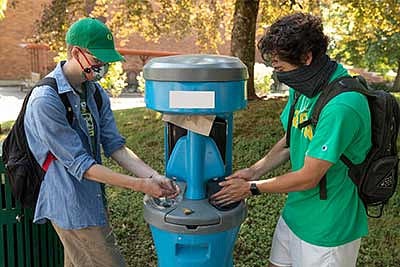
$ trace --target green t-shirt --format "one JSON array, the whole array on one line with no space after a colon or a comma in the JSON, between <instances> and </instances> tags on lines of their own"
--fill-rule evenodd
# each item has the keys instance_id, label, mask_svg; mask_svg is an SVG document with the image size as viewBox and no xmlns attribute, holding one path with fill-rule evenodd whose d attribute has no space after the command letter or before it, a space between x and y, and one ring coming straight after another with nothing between
<instances>
[{"instance_id":1,"label":"green t-shirt","mask_svg":"<svg viewBox=\"0 0 400 267\"><path fill-rule=\"evenodd\" d=\"M362 162L371 146L371 122L368 104L365 96L356 92L346 92L335 97L324 107L320 115L319 120L315 129L310 125L302 129L297 128L299 124L310 117L319 95L309 98L301 95L295 108L295 114L292 125L290 145L290 158L293 172L303 167L306 156L328 161L334 164L328 171L326 176L327 182L327 200L320 200L319 186L308 190L289 193L285 205L282 216L289 227L299 238L309 243L320 246L338 246L364 236L368 233L368 225L366 212L362 202L358 195L357 188L347 174L348 169L339 158L343 153L355 164ZM281 119L284 129L286 129L290 107L293 100L294 90L290 89L289 100L281 115ZM343 76L348 76L348 71L339 64L330 81Z\"/></svg>"}]
</instances>

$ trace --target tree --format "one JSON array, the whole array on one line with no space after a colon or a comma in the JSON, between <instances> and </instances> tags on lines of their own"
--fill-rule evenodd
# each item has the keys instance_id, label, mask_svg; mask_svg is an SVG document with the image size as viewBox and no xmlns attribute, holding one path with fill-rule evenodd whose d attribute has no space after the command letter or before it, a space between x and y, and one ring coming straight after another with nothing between
<instances>
[{"instance_id":1,"label":"tree","mask_svg":"<svg viewBox=\"0 0 400 267\"><path fill-rule=\"evenodd\" d=\"M285 1L275 0L269 1L261 1L259 21L262 27L266 27L273 21L279 17L294 11L299 11L308 12L322 17L324 24L325 31L331 39L330 54L335 58L343 62L360 67L364 67L384 73L390 70L397 70L397 75L394 82L393 91L400 91L400 27L400 0L369 0L365 1L353 0L339 0L334 2L327 0L287 0Z\"/></svg>"},{"instance_id":2,"label":"tree","mask_svg":"<svg viewBox=\"0 0 400 267\"><path fill-rule=\"evenodd\" d=\"M247 83L247 95L248 99L257 99L254 88L254 74L255 52L255 44L256 24L259 5L259 0L236 0L235 9L231 42L231 54L241 59L247 67L249 75L249 79Z\"/></svg>"},{"instance_id":3,"label":"tree","mask_svg":"<svg viewBox=\"0 0 400 267\"><path fill-rule=\"evenodd\" d=\"M333 51L337 58L352 64L368 68L379 71L383 73L389 70L397 70L397 74L392 91L400 91L400 29L398 26L400 23L400 1L396 0L363 1L353 0L341 0L327 10L328 20L339 38L336 42Z\"/></svg>"},{"instance_id":4,"label":"tree","mask_svg":"<svg viewBox=\"0 0 400 267\"><path fill-rule=\"evenodd\" d=\"M94 7L96 0L77 1L75 0L52 0L52 2L44 6L44 10L40 19L36 23L37 26L36 33L29 41L36 42L43 42L49 45L50 49L56 52L60 52L65 51L65 35L68 28L76 19L89 16Z\"/></svg>"},{"instance_id":5,"label":"tree","mask_svg":"<svg viewBox=\"0 0 400 267\"><path fill-rule=\"evenodd\" d=\"M4 17L4 13L6 9L7 5L7 0L0 0L0 19L1 21Z\"/></svg>"},{"instance_id":6,"label":"tree","mask_svg":"<svg viewBox=\"0 0 400 267\"><path fill-rule=\"evenodd\" d=\"M219 45L227 39L225 35L230 32L233 9L233 2L212 0L203 1L185 0L160 0L156 1L142 0L129 0L125 1L107 0L89 0L85 1L67 0L54 0L45 7L42 17L38 22L37 33L34 40L40 40L50 44L50 48L54 50L64 46L64 37L67 29L72 22L84 16L102 17L120 41L120 45L124 45L132 33L138 33L147 40L158 41L161 36L171 35L178 39L191 34L197 37L196 44L201 52L208 52L217 53Z\"/></svg>"},{"instance_id":7,"label":"tree","mask_svg":"<svg viewBox=\"0 0 400 267\"><path fill-rule=\"evenodd\" d=\"M247 91L248 99L253 99L257 98L254 86L254 70L255 56L256 34L257 33L261 35L265 27L267 27L278 18L284 15L301 10L311 12L320 12L319 5L320 0L316 1L284 0L272 0L268 1L250 0L236 0L231 42L231 54L241 59L247 66L249 74L249 79L247 85ZM257 16L259 13L259 18L257 21ZM257 22L259 27L257 31Z\"/></svg>"},{"instance_id":8,"label":"tree","mask_svg":"<svg viewBox=\"0 0 400 267\"><path fill-rule=\"evenodd\" d=\"M7 9L7 7L16 8L18 0L10 0L12 1L4 0L0 0L0 21L4 19L5 17L5 13Z\"/></svg>"},{"instance_id":9,"label":"tree","mask_svg":"<svg viewBox=\"0 0 400 267\"><path fill-rule=\"evenodd\" d=\"M147 40L157 41L163 35L172 35L178 39L190 34L197 35L196 44L201 52L218 53L218 46L225 38L223 29L229 28L231 16L225 16L233 6L231 2L211 0L207 1L179 0L174 1L168 0L151 1L147 0L131 0L125 1L103 0L88 0L84 1L68 0L54 0L45 7L42 17L38 22L37 33L33 41L41 41L47 43L54 52L65 52L65 35L68 28L73 22L80 18L89 16L99 18L109 26L119 40L118 47L124 46L132 33L138 33Z\"/></svg>"},{"instance_id":10,"label":"tree","mask_svg":"<svg viewBox=\"0 0 400 267\"><path fill-rule=\"evenodd\" d=\"M3 18L4 20L5 14L5 12L7 8L7 2L9 1L5 0L0 0L0 22ZM15 4L13 0L11 4L14 5L15 5Z\"/></svg>"},{"instance_id":11,"label":"tree","mask_svg":"<svg viewBox=\"0 0 400 267\"><path fill-rule=\"evenodd\" d=\"M118 3L113 3L113 1L97 1L97 6L93 15L106 14L107 22L116 33L118 38L127 38L133 33L138 33L147 40L157 42L161 36L174 36L174 38L180 39L190 34L196 37L196 44L201 52L218 53L218 45L224 43L226 32L230 32L233 9L232 1L225 1L209 0L205 1L183 0L165 0L151 1L144 0L140 1L122 1ZM115 10L107 13L107 9L111 3L115 4Z\"/></svg>"},{"instance_id":12,"label":"tree","mask_svg":"<svg viewBox=\"0 0 400 267\"><path fill-rule=\"evenodd\" d=\"M253 82L253 70L256 39L256 35L261 35L264 29L279 17L294 12L301 11L319 15L323 18L325 27L333 41L330 50L333 56L344 62L383 71L396 68L398 73L394 87L399 90L400 76L400 28L396 27L400 23L399 0L360 1L356 0L339 0L334 2L327 0L216 0L128 0L124 1L110 0L88 0L84 1L68 0L54 0L46 8L40 21L36 38L49 44L52 49L63 49L65 32L70 24L78 18L89 15L103 18L121 42L117 46L123 46L129 38L132 33L138 33L147 40L158 41L161 36L173 36L178 39L190 35L195 35L198 52L218 53L218 47L226 40L231 39L231 54L238 57L247 65L249 71L248 94L249 99L256 97Z\"/></svg>"},{"instance_id":13,"label":"tree","mask_svg":"<svg viewBox=\"0 0 400 267\"><path fill-rule=\"evenodd\" d=\"M249 71L248 92L249 99L256 97L254 87L253 76L255 57L255 46L257 18L260 2L259 0L229 0L225 1L215 0L159 0L155 1L143 0L118 1L114 0L89 0L85 1L67 0L54 0L46 7L41 19L38 23L38 29L35 41L41 40L49 44L52 50L65 49L64 37L69 25L78 18L85 16L103 17L107 24L119 39L122 46L126 43L132 33L138 33L147 40L158 41L161 36L171 35L178 39L190 35L196 36L196 44L200 52L218 53L218 46L231 38L231 54L240 58L247 66ZM294 10L304 8L295 0L273 0L271 1L262 1L263 13L261 23L271 23L279 15Z\"/></svg>"}]
</instances>

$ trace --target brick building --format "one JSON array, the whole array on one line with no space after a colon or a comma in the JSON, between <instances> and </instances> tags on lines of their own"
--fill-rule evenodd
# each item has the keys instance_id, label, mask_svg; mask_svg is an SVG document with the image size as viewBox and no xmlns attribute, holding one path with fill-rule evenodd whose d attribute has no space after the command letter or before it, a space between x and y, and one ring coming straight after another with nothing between
<instances>
[{"instance_id":1,"label":"brick building","mask_svg":"<svg viewBox=\"0 0 400 267\"><path fill-rule=\"evenodd\" d=\"M47 0L22 0L17 2L16 8L8 8L5 13L6 17L0 21L0 80L17 80L27 78L30 74L31 70L30 61L30 55L27 49L23 48L22 44L25 43L25 39L33 35L35 20L39 18L42 8L43 3L50 2Z\"/></svg>"},{"instance_id":2,"label":"brick building","mask_svg":"<svg viewBox=\"0 0 400 267\"><path fill-rule=\"evenodd\" d=\"M54 54L47 50L40 49L30 50L22 45L26 43L26 39L32 36L34 32L34 25L36 20L40 19L44 4L52 2L49 0L18 0L15 8L8 8L5 13L5 18L0 23L0 80L14 80L29 79L31 76L31 72L39 72L43 76L54 67L53 58ZM168 38L163 38L157 43L147 42L137 34L131 37L129 43L122 48L145 50L151 50L166 51L184 53L200 53L199 49L194 45L195 41L194 37L188 37L182 40L176 40L172 37ZM127 62L124 63L124 68L128 74L128 79L132 82L136 75L141 69L147 58L136 56L126 56ZM219 48L220 54L229 54L230 48L229 41ZM119 42L116 40L117 48Z\"/></svg>"}]
</instances>

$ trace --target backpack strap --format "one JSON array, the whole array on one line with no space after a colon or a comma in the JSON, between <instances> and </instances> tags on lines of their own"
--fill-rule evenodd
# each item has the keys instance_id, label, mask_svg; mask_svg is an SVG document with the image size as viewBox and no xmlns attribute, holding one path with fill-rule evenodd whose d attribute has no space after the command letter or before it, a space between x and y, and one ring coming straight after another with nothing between
<instances>
[{"instance_id":1,"label":"backpack strap","mask_svg":"<svg viewBox=\"0 0 400 267\"><path fill-rule=\"evenodd\" d=\"M46 173L50 165L53 161L57 159L51 152L48 152L48 153L44 162L42 166L42 168Z\"/></svg>"},{"instance_id":2,"label":"backpack strap","mask_svg":"<svg viewBox=\"0 0 400 267\"><path fill-rule=\"evenodd\" d=\"M346 92L355 91L363 94L367 96L374 96L368 89L367 83L363 77L359 76L353 77L346 76L344 77L340 77L331 82L322 92L316 103L314 108L310 119L300 124L299 127L300 129L306 126L311 124L315 129L316 127L322 110L328 103L331 99L340 94ZM327 200L326 176L325 174L321 180L319 184L320 190L320 200ZM351 169L355 166L348 157L343 154L339 157L345 165L350 169ZM351 178L356 185L358 183L351 177Z\"/></svg>"},{"instance_id":3,"label":"backpack strap","mask_svg":"<svg viewBox=\"0 0 400 267\"><path fill-rule=\"evenodd\" d=\"M66 115L68 121L71 126L73 118L73 113L71 105L66 94L59 94L58 91L58 87L55 78L49 77L45 77L37 83L35 85L29 94L29 97L34 88L41 86L48 86L52 88L57 94L60 98L64 105L67 112Z\"/></svg>"},{"instance_id":4,"label":"backpack strap","mask_svg":"<svg viewBox=\"0 0 400 267\"><path fill-rule=\"evenodd\" d=\"M68 121L70 125L72 125L73 117L73 111L70 103L66 94L64 93L60 94L58 94L63 103L65 107L67 112L66 115Z\"/></svg>"},{"instance_id":5,"label":"backpack strap","mask_svg":"<svg viewBox=\"0 0 400 267\"><path fill-rule=\"evenodd\" d=\"M320 114L322 110L327 104L330 100L341 93L354 91L358 92L367 96L374 96L368 89L364 78L360 76L352 77L347 76L345 77L341 77L336 79L329 84L326 89L323 90L313 110L310 123L315 127L316 127Z\"/></svg>"},{"instance_id":6,"label":"backpack strap","mask_svg":"<svg viewBox=\"0 0 400 267\"><path fill-rule=\"evenodd\" d=\"M28 97L25 99L28 99L35 88L41 86L48 86L52 88L57 94L60 98L67 112L66 111L66 116L69 123L71 126L73 119L73 111L70 103L66 94L59 94L58 91L58 87L55 78L49 77L45 77L37 83L35 85L29 93ZM49 151L44 162L41 168L45 171L47 171L50 165L57 158L50 152ZM26 104L24 102L24 114L26 109Z\"/></svg>"},{"instance_id":7,"label":"backpack strap","mask_svg":"<svg viewBox=\"0 0 400 267\"><path fill-rule=\"evenodd\" d=\"M327 198L327 182L326 173L321 179L319 183L319 190L320 188L319 192L320 198L322 200L326 200Z\"/></svg>"},{"instance_id":8,"label":"backpack strap","mask_svg":"<svg viewBox=\"0 0 400 267\"><path fill-rule=\"evenodd\" d=\"M94 97L96 104L99 114L100 114L100 111L102 107L103 101L100 91L100 89L98 83L94 83L95 87Z\"/></svg>"},{"instance_id":9,"label":"backpack strap","mask_svg":"<svg viewBox=\"0 0 400 267\"><path fill-rule=\"evenodd\" d=\"M67 112L66 116L69 123L71 126L73 119L73 112L72 107L70 103L66 94L65 93L59 94L58 91L58 87L55 78L49 77L45 77L37 83L34 87L45 86L43 85L49 86L54 90L56 91L64 105ZM98 111L100 112L103 102L98 83L94 83L95 87L94 97Z\"/></svg>"},{"instance_id":10,"label":"backpack strap","mask_svg":"<svg viewBox=\"0 0 400 267\"><path fill-rule=\"evenodd\" d=\"M291 105L289 113L287 128L286 135L286 146L287 148L290 147L290 141L292 124L295 111L295 106L297 103L301 94L296 91L294 91L294 97L293 102Z\"/></svg>"}]
</instances>

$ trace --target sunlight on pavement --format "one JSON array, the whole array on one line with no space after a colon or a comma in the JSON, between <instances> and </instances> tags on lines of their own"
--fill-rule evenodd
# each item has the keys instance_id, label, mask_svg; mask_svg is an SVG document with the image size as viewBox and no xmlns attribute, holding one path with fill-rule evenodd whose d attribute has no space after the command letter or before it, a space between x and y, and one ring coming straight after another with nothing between
<instances>
[{"instance_id":1,"label":"sunlight on pavement","mask_svg":"<svg viewBox=\"0 0 400 267\"><path fill-rule=\"evenodd\" d=\"M28 92L22 92L17 88L4 87L0 87L0 123L16 119L20 110L22 106L24 96ZM144 100L142 95L137 94L127 94L117 98L110 98L111 105L111 109L114 110L126 109L145 106Z\"/></svg>"}]
</instances>

